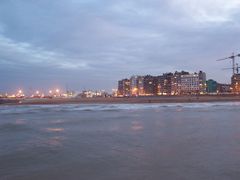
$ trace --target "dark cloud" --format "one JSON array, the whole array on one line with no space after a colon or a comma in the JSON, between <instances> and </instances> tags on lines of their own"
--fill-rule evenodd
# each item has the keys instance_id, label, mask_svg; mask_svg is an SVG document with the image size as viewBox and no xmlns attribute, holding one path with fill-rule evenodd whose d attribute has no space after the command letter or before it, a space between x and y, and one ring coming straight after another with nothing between
<instances>
[{"instance_id":1,"label":"dark cloud","mask_svg":"<svg viewBox=\"0 0 240 180\"><path fill-rule=\"evenodd\" d=\"M55 1L43 0L39 1L31 0L1 0L0 5L0 79L1 83L0 91L16 88L20 86L36 88L42 87L47 88L57 85L64 87L67 83L73 88L79 90L85 88L105 89L109 90L116 86L117 80L135 74L151 74L155 75L171 71L182 70L196 71L200 70L206 71L209 78L213 78L221 82L229 82L231 71L221 71L222 67L230 66L229 61L218 63L215 59L227 56L234 51L238 52L240 43L237 38L240 29L239 18L240 3L236 0L225 1L221 0L217 2L213 0L204 1L190 0L165 0L161 1L153 0L124 0L118 1L108 0L104 1L90 0L61 0Z\"/></svg>"}]
</instances>

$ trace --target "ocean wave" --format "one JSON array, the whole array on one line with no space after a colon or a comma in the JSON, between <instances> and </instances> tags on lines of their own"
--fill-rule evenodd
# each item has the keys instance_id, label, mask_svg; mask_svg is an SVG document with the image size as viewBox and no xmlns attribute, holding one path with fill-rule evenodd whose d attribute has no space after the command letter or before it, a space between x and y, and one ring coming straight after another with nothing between
<instances>
[{"instance_id":1,"label":"ocean wave","mask_svg":"<svg viewBox=\"0 0 240 180\"><path fill-rule=\"evenodd\" d=\"M175 109L179 108L186 109L205 109L212 108L210 109L223 108L229 108L240 109L240 102L217 102L215 103L173 103L151 104L84 104L52 105L35 105L13 106L1 106L0 109L0 114L23 114L27 113L27 114L43 112L47 113L56 112L78 112L76 111L85 112L106 111L106 112L123 111L147 110L156 109L160 109L158 110L165 109Z\"/></svg>"}]
</instances>

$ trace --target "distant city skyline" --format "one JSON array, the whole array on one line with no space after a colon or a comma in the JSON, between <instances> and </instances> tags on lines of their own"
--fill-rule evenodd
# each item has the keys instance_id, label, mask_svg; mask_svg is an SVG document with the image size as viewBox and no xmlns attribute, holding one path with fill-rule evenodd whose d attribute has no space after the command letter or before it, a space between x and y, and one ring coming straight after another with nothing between
<instances>
[{"instance_id":1,"label":"distant city skyline","mask_svg":"<svg viewBox=\"0 0 240 180\"><path fill-rule=\"evenodd\" d=\"M240 54L240 43L238 39L240 28L240 2L236 0L220 0L216 1L212 0L164 0L160 1L154 0L108 0L104 1L88 0L60 0L56 1L44 0L38 1L16 0L1 0L0 5L0 92L22 89L41 89L67 88L76 90L91 89L104 89L108 91L117 87L117 80L134 75L159 75L166 72L183 71L193 72L201 70L207 73L207 79L213 79L221 83L230 83L232 70L221 70L232 66L230 60L218 62L215 60L229 56L234 52ZM236 62L240 62L238 57Z\"/></svg>"}]
</instances>

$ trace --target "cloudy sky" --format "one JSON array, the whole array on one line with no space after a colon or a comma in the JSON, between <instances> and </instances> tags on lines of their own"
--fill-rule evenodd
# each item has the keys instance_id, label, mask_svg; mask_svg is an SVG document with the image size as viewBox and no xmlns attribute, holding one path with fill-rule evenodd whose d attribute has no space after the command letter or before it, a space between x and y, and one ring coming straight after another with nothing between
<instances>
[{"instance_id":1,"label":"cloudy sky","mask_svg":"<svg viewBox=\"0 0 240 180\"><path fill-rule=\"evenodd\" d=\"M216 62L216 59L228 56L233 52L240 53L240 0L234 0L117 0L9 0L0 0L0 91L12 91L19 88L27 90L58 87L62 88L66 87L77 90L86 89L103 89L110 90L117 86L117 80L134 74L143 75L148 74L157 75L167 72L178 70L187 70L192 72L202 70L206 72L208 78L212 78L222 82L230 82L231 70L222 72L221 68L232 66L230 61Z\"/></svg>"}]
</instances>

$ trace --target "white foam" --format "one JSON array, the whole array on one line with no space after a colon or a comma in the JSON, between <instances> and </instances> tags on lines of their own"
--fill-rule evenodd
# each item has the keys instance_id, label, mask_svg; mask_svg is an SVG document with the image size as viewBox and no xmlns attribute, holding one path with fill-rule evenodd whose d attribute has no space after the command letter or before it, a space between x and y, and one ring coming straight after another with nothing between
<instances>
[{"instance_id":1,"label":"white foam","mask_svg":"<svg viewBox=\"0 0 240 180\"><path fill-rule=\"evenodd\" d=\"M15 113L17 114L45 112L63 112L84 111L123 111L136 110L167 109L165 108L174 109L178 108L187 109L207 109L212 108L210 109L229 108L240 109L240 102L217 102L211 103L213 102L209 103L176 103L142 104L75 104L53 105L35 105L13 106L1 106L0 109L0 114L11 114Z\"/></svg>"}]
</instances>

